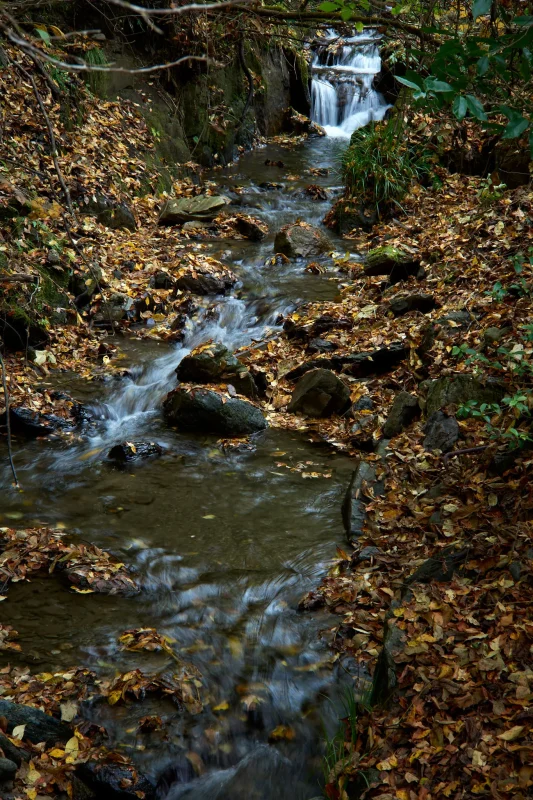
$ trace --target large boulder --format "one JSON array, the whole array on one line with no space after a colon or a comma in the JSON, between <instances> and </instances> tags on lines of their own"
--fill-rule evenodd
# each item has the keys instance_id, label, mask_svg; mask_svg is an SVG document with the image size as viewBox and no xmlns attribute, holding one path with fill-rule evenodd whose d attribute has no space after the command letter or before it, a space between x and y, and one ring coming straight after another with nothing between
<instances>
[{"instance_id":1,"label":"large boulder","mask_svg":"<svg viewBox=\"0 0 533 800\"><path fill-rule=\"evenodd\" d=\"M47 747L59 742L66 742L72 737L72 731L70 727L40 710L32 707L0 699L0 717L4 717L7 721L7 732L11 733L15 727L25 725L23 738L35 744L45 742Z\"/></svg>"},{"instance_id":2,"label":"large boulder","mask_svg":"<svg viewBox=\"0 0 533 800\"><path fill-rule=\"evenodd\" d=\"M441 411L436 411L429 417L424 429L425 435L424 444L424 448L429 451L439 450L444 453L449 452L457 441L459 437L459 427L457 421L453 416L449 416Z\"/></svg>"},{"instance_id":3,"label":"large boulder","mask_svg":"<svg viewBox=\"0 0 533 800\"><path fill-rule=\"evenodd\" d=\"M367 254L364 269L366 276L387 276L392 285L411 276L416 276L420 274L421 266L419 257L405 250L389 245L371 249Z\"/></svg>"},{"instance_id":4,"label":"large boulder","mask_svg":"<svg viewBox=\"0 0 533 800\"><path fill-rule=\"evenodd\" d=\"M314 369L304 375L298 382L293 393L288 409L291 412L300 412L312 417L323 417L345 412L351 406L350 391L347 385L332 372L326 369Z\"/></svg>"},{"instance_id":5,"label":"large boulder","mask_svg":"<svg viewBox=\"0 0 533 800\"><path fill-rule=\"evenodd\" d=\"M189 221L208 221L213 220L227 203L227 197L216 195L199 195L195 197L171 198L166 202L161 210L159 218L159 224L178 224L185 223Z\"/></svg>"},{"instance_id":6,"label":"large boulder","mask_svg":"<svg viewBox=\"0 0 533 800\"><path fill-rule=\"evenodd\" d=\"M459 406L475 400L480 406L483 402L489 404L500 402L505 392L504 387L496 381L483 382L469 374L460 374L456 376L444 377L432 381L429 385L426 402L426 412L428 417L447 406Z\"/></svg>"},{"instance_id":7,"label":"large boulder","mask_svg":"<svg viewBox=\"0 0 533 800\"><path fill-rule=\"evenodd\" d=\"M275 237L274 252L283 254L289 258L303 258L316 257L333 249L332 243L326 234L319 229L304 222L296 222L282 227Z\"/></svg>"},{"instance_id":8,"label":"large boulder","mask_svg":"<svg viewBox=\"0 0 533 800\"><path fill-rule=\"evenodd\" d=\"M401 391L395 398L393 404L383 428L383 435L389 439L399 434L421 414L418 398L405 391Z\"/></svg>"},{"instance_id":9,"label":"large boulder","mask_svg":"<svg viewBox=\"0 0 533 800\"><path fill-rule=\"evenodd\" d=\"M236 398L230 398L211 390L195 388L188 388L180 386L167 395L163 404L164 416L169 423L185 431L203 434L213 434L221 436L244 436L264 430L267 426L266 420L260 410L249 402Z\"/></svg>"},{"instance_id":10,"label":"large boulder","mask_svg":"<svg viewBox=\"0 0 533 800\"><path fill-rule=\"evenodd\" d=\"M124 203L120 203L101 194L96 194L93 196L85 196L81 201L79 205L80 212L84 215L95 217L99 223L109 228L114 229L124 228L135 232L137 227L134 216L130 208Z\"/></svg>"},{"instance_id":11,"label":"large boulder","mask_svg":"<svg viewBox=\"0 0 533 800\"><path fill-rule=\"evenodd\" d=\"M221 343L209 342L195 349L181 361L176 370L177 377L180 382L187 382L204 384L225 382L232 384L238 393L253 398L258 394L255 382L248 369Z\"/></svg>"}]
</instances>

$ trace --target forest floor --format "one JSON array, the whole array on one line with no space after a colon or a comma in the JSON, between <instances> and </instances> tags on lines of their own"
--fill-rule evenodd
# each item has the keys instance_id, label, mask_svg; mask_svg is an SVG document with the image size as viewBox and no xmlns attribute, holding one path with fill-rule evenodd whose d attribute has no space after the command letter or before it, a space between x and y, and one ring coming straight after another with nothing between
<instances>
[{"instance_id":1,"label":"forest floor","mask_svg":"<svg viewBox=\"0 0 533 800\"><path fill-rule=\"evenodd\" d=\"M288 316L284 334L241 357L250 370L266 375L267 396L258 401L270 425L294 428L374 468L351 496L347 507L361 506L365 522L356 537L347 519L348 544L320 586L301 602L303 609L326 605L336 615L327 636L338 659L363 663L375 678L372 697L361 697L357 720L350 711L338 738L329 747L330 772L326 789L329 800L348 800L356 790L361 797L406 800L477 797L526 799L533 788L533 668L531 507L529 431L533 229L533 195L528 187L491 193L480 178L452 175L437 166L438 187L414 187L396 218L379 225L369 234L354 233L349 247L363 254L379 245L396 246L413 256L424 271L393 286L366 273L364 260L343 261L343 289L339 301L308 304ZM136 230L110 229L86 214L66 215L58 178L26 134L28 127L41 136L43 127L26 114L36 104L31 85L15 71L3 70L6 107L1 193L4 312L23 311L25 325L35 326L35 344L4 358L12 404L70 420L74 403L37 387L54 370L71 370L89 379L121 368L109 330L113 305L123 311L118 326L152 320L136 333L171 341L181 336L184 322L198 303L190 291L164 288L164 276L227 280L228 268L204 254L201 240L156 224L162 197L156 197L157 177L142 156L154 150L152 138L133 104L105 102L84 95L84 120L70 132L59 105L39 82L61 151L59 164L80 210L101 193L119 203L127 199ZM7 580L27 578L32 570L54 568L64 556L70 565L68 578L79 591L103 590L97 582L129 578L107 554L66 544L60 532L1 530L5 547L0 566ZM85 670L47 677L8 667L0 672L1 695L75 719L77 704L94 691L118 701L129 691L140 691L142 676L121 676L117 685L94 688L94 677ZM355 408L348 414L312 419L286 411L297 379L293 371L307 361L332 370L331 355L313 356L307 345L318 337L327 342L336 359L366 352L364 374L333 366L348 385ZM34 748L17 775L16 792L32 799L67 789L76 765L104 752L92 746L93 733L82 726L63 748ZM447 421L458 417L456 442L448 452L426 448L426 412L431 380L446 379L449 385L465 374L484 384L492 376L511 401L472 406L451 396L437 409ZM401 390L418 397L420 411L376 453L393 402ZM430 299L431 310L396 313L393 301L422 294ZM215 191L198 180L192 173L173 187L180 196ZM196 676L186 673L173 690L183 702L193 701ZM370 365L392 347L402 357L379 374ZM515 441L524 446L497 470L495 457ZM0 626L0 650L16 649L16 633ZM152 633L140 646L169 647ZM4 209L26 210L12 219ZM87 305L77 298L88 291Z\"/></svg>"}]
</instances>

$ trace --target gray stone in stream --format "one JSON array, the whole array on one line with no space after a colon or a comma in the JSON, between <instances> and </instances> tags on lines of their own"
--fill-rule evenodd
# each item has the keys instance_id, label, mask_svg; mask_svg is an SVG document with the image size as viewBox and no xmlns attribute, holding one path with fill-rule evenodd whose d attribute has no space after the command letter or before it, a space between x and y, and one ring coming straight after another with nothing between
<instances>
[{"instance_id":1,"label":"gray stone in stream","mask_svg":"<svg viewBox=\"0 0 533 800\"><path fill-rule=\"evenodd\" d=\"M25 725L24 738L33 743L45 742L48 747L58 742L65 742L72 737L72 729L64 723L46 714L41 710L28 706L19 704L6 700L0 700L0 717L4 717L7 721L7 732L11 733L14 727Z\"/></svg>"},{"instance_id":2,"label":"gray stone in stream","mask_svg":"<svg viewBox=\"0 0 533 800\"><path fill-rule=\"evenodd\" d=\"M433 381L428 386L426 405L426 412L428 416L449 405L459 406L475 400L479 406L483 403L498 403L504 395L505 391L503 386L495 381L489 381L483 382L469 374L460 374L456 376L443 377Z\"/></svg>"},{"instance_id":3,"label":"gray stone in stream","mask_svg":"<svg viewBox=\"0 0 533 800\"><path fill-rule=\"evenodd\" d=\"M9 759L4 757L0 757L0 784L11 780L14 778L17 771L17 764Z\"/></svg>"},{"instance_id":4,"label":"gray stone in stream","mask_svg":"<svg viewBox=\"0 0 533 800\"><path fill-rule=\"evenodd\" d=\"M289 258L306 258L318 256L334 249L331 241L328 236L319 229L305 223L298 222L284 226L276 235L274 246L274 252L283 254Z\"/></svg>"},{"instance_id":5,"label":"gray stone in stream","mask_svg":"<svg viewBox=\"0 0 533 800\"><path fill-rule=\"evenodd\" d=\"M235 220L235 227L238 233L251 241L260 241L265 238L266 234L265 226L262 226L259 221L249 217L238 215Z\"/></svg>"},{"instance_id":6,"label":"gray stone in stream","mask_svg":"<svg viewBox=\"0 0 533 800\"><path fill-rule=\"evenodd\" d=\"M403 297L397 297L391 300L389 306L390 311L396 316L401 316L411 311L418 311L422 313L428 313L437 308L437 304L432 296L427 294L414 294Z\"/></svg>"},{"instance_id":7,"label":"gray stone in stream","mask_svg":"<svg viewBox=\"0 0 533 800\"><path fill-rule=\"evenodd\" d=\"M314 417L324 417L347 411L350 406L350 391L347 385L340 380L334 373L326 369L315 369L305 374L297 383L287 410L293 413L299 412Z\"/></svg>"},{"instance_id":8,"label":"gray stone in stream","mask_svg":"<svg viewBox=\"0 0 533 800\"><path fill-rule=\"evenodd\" d=\"M228 769L209 773L194 781L189 787L177 786L167 795L166 800L197 800L201 798L212 800L275 800L291 800L295 797L310 797L309 787L305 787L303 792L295 779L293 764L273 747L261 743L235 766Z\"/></svg>"},{"instance_id":9,"label":"gray stone in stream","mask_svg":"<svg viewBox=\"0 0 533 800\"><path fill-rule=\"evenodd\" d=\"M98 800L139 800L139 796L146 800L150 800L155 797L155 787L148 778L137 770L119 763L101 763L90 761L76 767L76 776L95 793Z\"/></svg>"},{"instance_id":10,"label":"gray stone in stream","mask_svg":"<svg viewBox=\"0 0 533 800\"><path fill-rule=\"evenodd\" d=\"M181 386L168 394L164 400L163 407L164 416L169 423L176 426L181 430L203 434L213 434L221 436L244 436L264 430L268 425L260 410L249 402L236 398L229 398L211 390L194 388L190 389Z\"/></svg>"},{"instance_id":11,"label":"gray stone in stream","mask_svg":"<svg viewBox=\"0 0 533 800\"><path fill-rule=\"evenodd\" d=\"M144 441L136 441L132 442L123 442L112 447L108 454L108 459L116 464L123 464L140 461L159 456L164 452L163 448L158 444L154 442Z\"/></svg>"},{"instance_id":12,"label":"gray stone in stream","mask_svg":"<svg viewBox=\"0 0 533 800\"><path fill-rule=\"evenodd\" d=\"M227 199L223 196L212 195L214 196L200 195L195 197L175 198L169 199L164 205L160 213L159 220L159 224L178 224L190 221L209 221L215 218L222 209L227 203Z\"/></svg>"},{"instance_id":13,"label":"gray stone in stream","mask_svg":"<svg viewBox=\"0 0 533 800\"><path fill-rule=\"evenodd\" d=\"M437 411L430 416L424 428L425 436L423 444L425 449L429 451L439 450L444 453L449 452L457 441L459 437L459 427L457 421L453 416L449 416L441 411Z\"/></svg>"},{"instance_id":14,"label":"gray stone in stream","mask_svg":"<svg viewBox=\"0 0 533 800\"><path fill-rule=\"evenodd\" d=\"M420 270L420 261L419 257L399 248L387 245L370 250L366 257L364 271L367 276L388 276L390 282L394 284L411 276L416 276Z\"/></svg>"},{"instance_id":15,"label":"gray stone in stream","mask_svg":"<svg viewBox=\"0 0 533 800\"><path fill-rule=\"evenodd\" d=\"M232 273L214 274L207 269L202 269L200 266L191 271L185 272L176 278L175 285L177 289L190 292L201 296L210 295L217 295L224 294L237 282L237 278Z\"/></svg>"},{"instance_id":16,"label":"gray stone in stream","mask_svg":"<svg viewBox=\"0 0 533 800\"><path fill-rule=\"evenodd\" d=\"M383 428L383 435L389 439L399 434L421 414L418 398L405 391L401 391L395 398L393 404Z\"/></svg>"},{"instance_id":17,"label":"gray stone in stream","mask_svg":"<svg viewBox=\"0 0 533 800\"><path fill-rule=\"evenodd\" d=\"M377 479L376 462L361 460L353 473L341 507L341 514L348 541L350 542L362 534L366 518L366 505L371 502L373 497L382 496L384 489L384 482ZM384 439L377 445L376 452L384 459L388 441Z\"/></svg>"},{"instance_id":18,"label":"gray stone in stream","mask_svg":"<svg viewBox=\"0 0 533 800\"><path fill-rule=\"evenodd\" d=\"M256 384L249 370L223 345L219 343L213 343L200 351L196 350L189 354L181 361L176 370L178 381L204 384L215 383L231 383L238 393L253 398L257 397L258 393Z\"/></svg>"},{"instance_id":19,"label":"gray stone in stream","mask_svg":"<svg viewBox=\"0 0 533 800\"><path fill-rule=\"evenodd\" d=\"M48 435L54 431L56 427L52 424L46 424L43 418L39 413L24 407L10 407L9 412L10 429L12 434L30 439ZM6 428L6 412L4 411L0 416L0 433L4 433Z\"/></svg>"}]
</instances>

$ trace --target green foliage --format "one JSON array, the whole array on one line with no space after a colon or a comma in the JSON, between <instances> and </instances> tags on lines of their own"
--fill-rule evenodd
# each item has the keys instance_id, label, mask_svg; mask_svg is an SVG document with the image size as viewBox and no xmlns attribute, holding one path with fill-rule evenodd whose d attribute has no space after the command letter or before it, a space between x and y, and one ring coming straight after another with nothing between
<instances>
[{"instance_id":1,"label":"green foliage","mask_svg":"<svg viewBox=\"0 0 533 800\"><path fill-rule=\"evenodd\" d=\"M92 72L90 71L86 73L86 82L93 94L102 94L105 86L105 73L99 72ZM84 54L84 59L89 66L106 66L108 62L106 57L102 49L98 47L93 47Z\"/></svg>"},{"instance_id":2,"label":"green foliage","mask_svg":"<svg viewBox=\"0 0 533 800\"><path fill-rule=\"evenodd\" d=\"M342 702L343 710L343 716L335 734L332 738L325 736L326 750L324 758L324 776L327 783L331 784L330 780L333 774L337 776L333 781L333 786L342 777L344 769L353 758L353 751L360 733L359 726L360 711L370 711L370 692L357 699L353 689L346 689ZM363 770L359 774L364 784L369 785Z\"/></svg>"},{"instance_id":3,"label":"green foliage","mask_svg":"<svg viewBox=\"0 0 533 800\"><path fill-rule=\"evenodd\" d=\"M359 200L364 200L366 205L375 207L380 212L395 205L399 206L414 180L419 180L431 172L431 163L428 155L407 144L405 138L397 129L397 121L393 119L385 124L376 124L354 131L350 144L343 156L342 165L343 176L350 195Z\"/></svg>"}]
</instances>

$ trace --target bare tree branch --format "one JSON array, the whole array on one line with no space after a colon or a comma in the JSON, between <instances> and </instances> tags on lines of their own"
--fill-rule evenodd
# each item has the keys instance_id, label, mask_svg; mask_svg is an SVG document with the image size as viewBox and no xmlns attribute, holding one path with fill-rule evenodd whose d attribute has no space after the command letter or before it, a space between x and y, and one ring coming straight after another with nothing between
<instances>
[{"instance_id":1,"label":"bare tree branch","mask_svg":"<svg viewBox=\"0 0 533 800\"><path fill-rule=\"evenodd\" d=\"M110 4L127 9L132 12L138 14L144 18L148 16L175 16L190 12L203 12L217 10L223 7L233 6L238 5L242 6L248 2L254 1L251 0L234 0L222 0L219 2L202 4L200 3L194 3L181 6L162 8L149 8L137 5L126 0L105 0Z\"/></svg>"}]
</instances>

